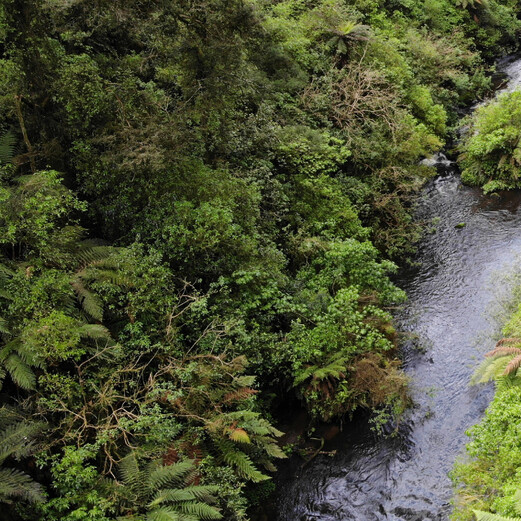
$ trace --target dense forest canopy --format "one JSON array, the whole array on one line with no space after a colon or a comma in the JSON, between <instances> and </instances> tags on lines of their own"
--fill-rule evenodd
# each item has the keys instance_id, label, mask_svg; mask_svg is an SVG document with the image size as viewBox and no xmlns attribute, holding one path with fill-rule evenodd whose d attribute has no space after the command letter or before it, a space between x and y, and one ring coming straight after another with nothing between
<instances>
[{"instance_id":1,"label":"dense forest canopy","mask_svg":"<svg viewBox=\"0 0 521 521\"><path fill-rule=\"evenodd\" d=\"M419 163L450 139L461 107L489 91L492 58L515 48L520 27L516 0L2 0L0 7L0 383L0 498L12 519L63 521L248 519L253 508L270 493L274 461L284 456L274 413L284 403L303 406L314 421L336 419L363 407L394 416L408 405L406 382L396 357L397 334L392 325L391 306L404 301L404 293L390 281L398 260L410 253L422 227L411 218L415 192L434 171Z\"/></svg>"}]
</instances>

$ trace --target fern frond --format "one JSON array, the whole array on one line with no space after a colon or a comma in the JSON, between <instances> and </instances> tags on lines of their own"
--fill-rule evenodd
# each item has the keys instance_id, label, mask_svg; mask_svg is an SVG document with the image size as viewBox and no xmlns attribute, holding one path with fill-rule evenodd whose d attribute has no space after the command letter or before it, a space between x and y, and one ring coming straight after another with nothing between
<instances>
[{"instance_id":1,"label":"fern frond","mask_svg":"<svg viewBox=\"0 0 521 521\"><path fill-rule=\"evenodd\" d=\"M110 246L106 246L92 245L89 243L83 243L79 250L76 254L76 258L80 269L88 266L95 262L107 259L111 255L118 249Z\"/></svg>"},{"instance_id":2,"label":"fern frond","mask_svg":"<svg viewBox=\"0 0 521 521\"><path fill-rule=\"evenodd\" d=\"M175 503L185 501L197 501L214 502L215 500L213 494L217 492L218 487L214 486L206 486L195 485L191 486L188 486L181 489L168 489L160 490L155 496L153 500L149 505L150 507L154 507L166 502L167 503Z\"/></svg>"},{"instance_id":3,"label":"fern frond","mask_svg":"<svg viewBox=\"0 0 521 521\"><path fill-rule=\"evenodd\" d=\"M45 365L45 361L43 357L39 357L38 355L30 345L20 342L19 339L16 339L12 342L15 346L16 354L29 366L42 367Z\"/></svg>"},{"instance_id":4,"label":"fern frond","mask_svg":"<svg viewBox=\"0 0 521 521\"><path fill-rule=\"evenodd\" d=\"M504 357L499 357L495 358L489 358L483 361L477 369L473 375L471 379L471 385L474 385L488 382L499 377L503 373L508 362L508 359Z\"/></svg>"},{"instance_id":5,"label":"fern frond","mask_svg":"<svg viewBox=\"0 0 521 521\"><path fill-rule=\"evenodd\" d=\"M125 287L129 287L133 285L131 278L125 275L121 272L116 269L97 269L93 277L98 281L102 281L109 282L115 285Z\"/></svg>"},{"instance_id":6,"label":"fern frond","mask_svg":"<svg viewBox=\"0 0 521 521\"><path fill-rule=\"evenodd\" d=\"M228 465L232 466L241 477L248 479L254 482L260 482L269 479L269 477L261 473L254 465L250 458L244 452L237 450L232 443L228 443L223 440L220 440L215 443L217 448L220 450L222 458Z\"/></svg>"},{"instance_id":7,"label":"fern frond","mask_svg":"<svg viewBox=\"0 0 521 521\"><path fill-rule=\"evenodd\" d=\"M29 455L32 451L34 438L43 428L43 424L27 422L22 420L6 426L0 433L0 464L8 457L13 456L18 459Z\"/></svg>"},{"instance_id":8,"label":"fern frond","mask_svg":"<svg viewBox=\"0 0 521 521\"><path fill-rule=\"evenodd\" d=\"M139 465L135 454L132 452L120 460L119 467L120 474L124 484L128 486L131 491L141 497L146 493L148 488L142 472L139 468Z\"/></svg>"},{"instance_id":9,"label":"fern frond","mask_svg":"<svg viewBox=\"0 0 521 521\"><path fill-rule=\"evenodd\" d=\"M517 513L520 514L521 514L521 488L517 489L513 497L513 498L515 502L515 508Z\"/></svg>"},{"instance_id":10,"label":"fern frond","mask_svg":"<svg viewBox=\"0 0 521 521\"><path fill-rule=\"evenodd\" d=\"M35 388L36 381L34 373L28 365L16 354L12 353L5 359L4 364L5 368L11 377L14 383L23 389L27 390L31 390Z\"/></svg>"},{"instance_id":11,"label":"fern frond","mask_svg":"<svg viewBox=\"0 0 521 521\"><path fill-rule=\"evenodd\" d=\"M79 334L83 337L94 339L104 339L108 340L111 339L111 334L107 328L100 324L85 324L80 326L78 330Z\"/></svg>"},{"instance_id":12,"label":"fern frond","mask_svg":"<svg viewBox=\"0 0 521 521\"><path fill-rule=\"evenodd\" d=\"M509 389L521 387L521 378L513 375L506 376L502 375L496 378L496 387L497 391L501 391Z\"/></svg>"},{"instance_id":13,"label":"fern frond","mask_svg":"<svg viewBox=\"0 0 521 521\"><path fill-rule=\"evenodd\" d=\"M485 512L478 510L473 510L476 517L476 521L521 521L521 517L511 517Z\"/></svg>"},{"instance_id":14,"label":"fern frond","mask_svg":"<svg viewBox=\"0 0 521 521\"><path fill-rule=\"evenodd\" d=\"M29 476L23 472L15 469L10 469L0 468L0 501L10 503L12 499L22 499L34 503L42 502L44 498L42 487Z\"/></svg>"},{"instance_id":15,"label":"fern frond","mask_svg":"<svg viewBox=\"0 0 521 521\"><path fill-rule=\"evenodd\" d=\"M10 332L7 321L3 318L0 317L0 333L9 334Z\"/></svg>"},{"instance_id":16,"label":"fern frond","mask_svg":"<svg viewBox=\"0 0 521 521\"><path fill-rule=\"evenodd\" d=\"M200 521L195 517L185 517L177 510L171 507L160 507L156 508L146 515L146 521Z\"/></svg>"},{"instance_id":17,"label":"fern frond","mask_svg":"<svg viewBox=\"0 0 521 521\"><path fill-rule=\"evenodd\" d=\"M4 165L12 162L14 155L16 141L16 137L13 132L9 131L0 136L0 164Z\"/></svg>"},{"instance_id":18,"label":"fern frond","mask_svg":"<svg viewBox=\"0 0 521 521\"><path fill-rule=\"evenodd\" d=\"M152 472L150 476L150 484L153 489L158 489L173 485L179 485L183 483L187 475L194 469L193 461L187 460L185 461L181 461L168 466L164 466L162 465Z\"/></svg>"},{"instance_id":19,"label":"fern frond","mask_svg":"<svg viewBox=\"0 0 521 521\"><path fill-rule=\"evenodd\" d=\"M519 354L510 360L505 369L503 374L505 375L509 375L513 373L518 370L521 365L521 354Z\"/></svg>"},{"instance_id":20,"label":"fern frond","mask_svg":"<svg viewBox=\"0 0 521 521\"><path fill-rule=\"evenodd\" d=\"M251 440L248 434L244 429L240 428L235 428L237 429L231 429L230 434L229 432L229 437L232 441L240 443L249 444L251 443Z\"/></svg>"},{"instance_id":21,"label":"fern frond","mask_svg":"<svg viewBox=\"0 0 521 521\"><path fill-rule=\"evenodd\" d=\"M187 502L185 503L180 503L179 508L185 515L187 514L193 516L197 519L205 521L216 520L223 518L220 513L215 507L199 502Z\"/></svg>"},{"instance_id":22,"label":"fern frond","mask_svg":"<svg viewBox=\"0 0 521 521\"><path fill-rule=\"evenodd\" d=\"M485 357L489 358L491 357L511 355L517 354L521 354L521 349L517 347L510 347L500 346L495 348L491 351L485 354Z\"/></svg>"},{"instance_id":23,"label":"fern frond","mask_svg":"<svg viewBox=\"0 0 521 521\"><path fill-rule=\"evenodd\" d=\"M98 296L97 296L86 287L81 279L78 276L71 284L78 298L80 304L86 313L94 319L101 322L103 319L103 309L101 301Z\"/></svg>"},{"instance_id":24,"label":"fern frond","mask_svg":"<svg viewBox=\"0 0 521 521\"><path fill-rule=\"evenodd\" d=\"M223 400L224 403L228 403L244 401L253 395L257 394L257 391L248 387L244 387L234 391L230 392L224 395Z\"/></svg>"},{"instance_id":25,"label":"fern frond","mask_svg":"<svg viewBox=\"0 0 521 521\"><path fill-rule=\"evenodd\" d=\"M277 443L274 442L271 438L267 437L260 437L255 439L255 442L270 456L274 458L282 459L287 458L287 456Z\"/></svg>"},{"instance_id":26,"label":"fern frond","mask_svg":"<svg viewBox=\"0 0 521 521\"><path fill-rule=\"evenodd\" d=\"M521 338L517 337L507 337L501 339L496 343L496 347L503 346L501 345L512 343L521 343Z\"/></svg>"}]
</instances>

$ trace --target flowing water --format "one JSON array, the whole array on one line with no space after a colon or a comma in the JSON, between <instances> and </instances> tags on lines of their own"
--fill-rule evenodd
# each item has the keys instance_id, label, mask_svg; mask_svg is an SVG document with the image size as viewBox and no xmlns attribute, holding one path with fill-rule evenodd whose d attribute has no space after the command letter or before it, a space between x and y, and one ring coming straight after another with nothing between
<instances>
[{"instance_id":1,"label":"flowing water","mask_svg":"<svg viewBox=\"0 0 521 521\"><path fill-rule=\"evenodd\" d=\"M485 352L492 348L499 328L493 317L499 301L507 297L511 284L508 276L518 264L521 251L521 192L512 192L486 196L478 189L461 186L456 166L442 155L435 160L439 174L424 190L417 217L425 220L440 218L435 230L422 241L417 256L418 266L402 274L398 283L408 294L408 302L399 318L401 329L416 333L426 352L421 353L409 346L404 346L405 367L413 382L413 394L416 406L406 424L395 437L377 437L363 421L349 427L328 448L337 452L333 456L319 455L305 466L295 458L279 478L278 521L381 521L445 521L450 513L451 484L448 475L456 458L463 453L466 440L465 431L480 419L492 395L491 388L468 387L469 378ZM503 69L510 79L505 90L521 84L521 59L504 64ZM454 227L465 222L465 227Z\"/></svg>"}]
</instances>

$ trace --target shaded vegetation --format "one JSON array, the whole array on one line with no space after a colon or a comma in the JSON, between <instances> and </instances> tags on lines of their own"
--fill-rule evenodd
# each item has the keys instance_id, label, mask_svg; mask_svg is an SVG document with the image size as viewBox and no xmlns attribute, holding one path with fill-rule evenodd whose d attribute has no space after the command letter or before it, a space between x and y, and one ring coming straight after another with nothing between
<instances>
[{"instance_id":1,"label":"shaded vegetation","mask_svg":"<svg viewBox=\"0 0 521 521\"><path fill-rule=\"evenodd\" d=\"M248 498L261 497L276 460L285 457L272 414L286 400L299 401L315 421L337 419L362 407L398 416L408 404L406 382L395 353L397 338L390 312L405 296L391 281L397 259L410 253L422 230L412 219L414 194L433 171L418 161L438 150L450 136L460 106L488 92L491 58L514 47L520 27L516 2L490 0L486 2L345 0L99 0L1 0L0 5L0 371L2 405L24 413L19 426L46 426L44 436L34 429L37 456L27 449L4 453L6 469L18 468L20 501L6 506L6 517L52 521L248 519ZM11 492L3 490L1 500L10 502Z\"/></svg>"},{"instance_id":2,"label":"shaded vegetation","mask_svg":"<svg viewBox=\"0 0 521 521\"><path fill-rule=\"evenodd\" d=\"M463 168L462 175L462 180L468 184L482 186L486 193L495 190L521 188L521 149L519 145L521 137L521 111L520 107L521 91L516 91L502 94L495 100L477 109L475 115L471 118L468 132L460 148L462 152L460 161Z\"/></svg>"},{"instance_id":3,"label":"shaded vegetation","mask_svg":"<svg viewBox=\"0 0 521 521\"><path fill-rule=\"evenodd\" d=\"M468 459L456 464L452 477L456 487L456 509L452 516L454 520L500 521L504 519L518 519L520 511L519 469L521 462L521 454L519 444L521 389L521 380L519 370L521 363L521 304L502 331L507 336L499 341L494 350L487 353L486 358L473 377L474 383L483 383L493 380L496 384L496 393L494 399L489 406L481 423L471 428L467 433L471 439L467 446Z\"/></svg>"}]
</instances>

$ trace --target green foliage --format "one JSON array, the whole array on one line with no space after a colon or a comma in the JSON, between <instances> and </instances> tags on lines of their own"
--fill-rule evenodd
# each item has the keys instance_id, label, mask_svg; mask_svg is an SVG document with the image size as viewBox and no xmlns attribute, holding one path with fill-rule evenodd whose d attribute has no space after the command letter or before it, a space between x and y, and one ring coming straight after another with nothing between
<instances>
[{"instance_id":1,"label":"green foliage","mask_svg":"<svg viewBox=\"0 0 521 521\"><path fill-rule=\"evenodd\" d=\"M81 447L65 446L62 451L57 452L50 457L44 453L39 454L39 466L50 469L53 478L52 485L54 493L48 501L38 507L37 512L38 518L47 521L53 521L58 518L67 521L108 521L114 519L115 509L112 481L104 480L94 464L96 448L89 444L85 444Z\"/></svg>"},{"instance_id":2,"label":"green foliage","mask_svg":"<svg viewBox=\"0 0 521 521\"><path fill-rule=\"evenodd\" d=\"M35 174L20 177L9 183L2 182L0 186L0 245L13 260L33 256L40 255L43 260L49 262L55 257L55 249L65 243L77 240L81 232L79 228L75 227L76 222L72 217L72 211L81 211L85 209L85 205L78 200L70 190L66 189L58 172L54 171L43 171Z\"/></svg>"},{"instance_id":3,"label":"green foliage","mask_svg":"<svg viewBox=\"0 0 521 521\"><path fill-rule=\"evenodd\" d=\"M464 521L474 519L474 515L480 520L518 519L521 512L521 493L519 489L519 470L521 466L521 455L519 443L519 431L521 423L521 380L518 375L519 361L519 337L521 330L518 308L503 328L503 333L509 336L499 341L494 349L486 355L487 359L478 369L473 378L474 383L480 383L492 380L496 380L496 393L494 399L488 408L482 421L467 432L471 439L466 448L471 461L458 463L455 467L452 477L457 488L456 503L457 507L452 518L456 521Z\"/></svg>"},{"instance_id":4,"label":"green foliage","mask_svg":"<svg viewBox=\"0 0 521 521\"><path fill-rule=\"evenodd\" d=\"M42 424L29 422L19 417L16 413L4 406L0 410L0 503L11 504L17 501L33 503L38 503L44 500L43 488L37 483L24 471L4 466L6 460L13 458L19 461L34 452L36 435L42 430Z\"/></svg>"},{"instance_id":5,"label":"green foliage","mask_svg":"<svg viewBox=\"0 0 521 521\"><path fill-rule=\"evenodd\" d=\"M190 461L183 461L164 466L158 461L151 461L141 470L135 454L131 453L120 461L120 471L122 478L122 487L116 492L126 501L122 506L122 511L127 513L117 519L129 519L153 521L162 520L192 519L198 521L221 519L223 515L211 504L216 502L213 495L218 487L194 484L195 474L195 465Z\"/></svg>"},{"instance_id":6,"label":"green foliage","mask_svg":"<svg viewBox=\"0 0 521 521\"><path fill-rule=\"evenodd\" d=\"M390 261L411 252L422 228L412 218L415 194L433 171L418 162L439 149L455 124L460 105L484 94L490 85L486 59L512 48L519 30L518 6L512 3L435 0L394 2L322 0L236 0L122 1L8 0L0 6L0 372L3 399L50 425L38 463L51 493L47 502L19 514L48 521L108 521L116 518L201 520L218 514L233 521L247 521L248 502L266 493L276 460L285 456L277 441L281 435L269 419L270 398L298 397L313 419L333 420L362 407L379 411L379 419L402 411L408 403L406 381L395 354L396 336L389 308L405 298L390 280L397 267ZM174 473L180 471L178 482L150 482L154 473ZM129 465L137 457L122 483L117 464ZM504 387L515 388L512 369Z\"/></svg>"},{"instance_id":7,"label":"green foliage","mask_svg":"<svg viewBox=\"0 0 521 521\"><path fill-rule=\"evenodd\" d=\"M461 147L462 180L469 184L482 186L486 193L497 190L521 187L519 179L521 172L521 148L519 142L521 135L521 112L520 107L521 91L501 94L497 99L477 109Z\"/></svg>"},{"instance_id":8,"label":"green foliage","mask_svg":"<svg viewBox=\"0 0 521 521\"><path fill-rule=\"evenodd\" d=\"M521 518L519 517L504 516L490 513L484 512L477 510L473 510L476 517L476 521L519 521Z\"/></svg>"}]
</instances>

